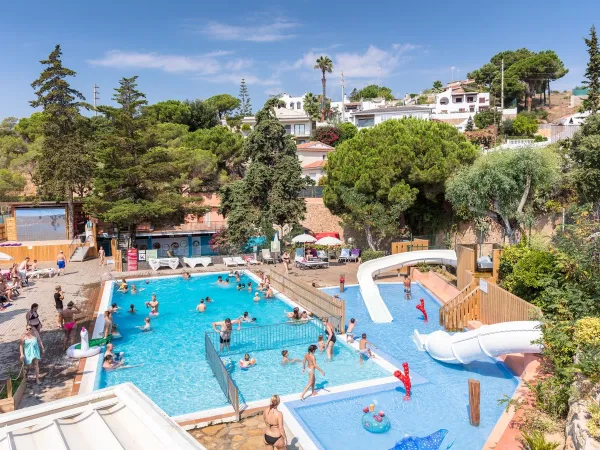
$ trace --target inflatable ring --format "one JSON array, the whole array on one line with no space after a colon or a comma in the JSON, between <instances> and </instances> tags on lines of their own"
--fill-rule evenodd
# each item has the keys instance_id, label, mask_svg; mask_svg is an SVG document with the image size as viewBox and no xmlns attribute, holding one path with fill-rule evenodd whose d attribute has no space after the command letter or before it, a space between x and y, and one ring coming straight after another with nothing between
<instances>
[{"instance_id":1,"label":"inflatable ring","mask_svg":"<svg viewBox=\"0 0 600 450\"><path fill-rule=\"evenodd\" d=\"M157 312L155 313L151 312L150 311L149 316L155 317L159 316L159 313Z\"/></svg>"},{"instance_id":2,"label":"inflatable ring","mask_svg":"<svg viewBox=\"0 0 600 450\"><path fill-rule=\"evenodd\" d=\"M391 423L387 416L382 416L373 412L368 412L363 415L362 422L364 429L372 433L379 434L385 433L389 431L391 427Z\"/></svg>"},{"instance_id":3,"label":"inflatable ring","mask_svg":"<svg viewBox=\"0 0 600 450\"><path fill-rule=\"evenodd\" d=\"M68 357L77 359L82 358L93 356L99 354L101 350L100 346L95 347L91 347L86 351L79 349L75 349L78 345L80 348L80 344L71 345L67 350L66 353Z\"/></svg>"}]
</instances>

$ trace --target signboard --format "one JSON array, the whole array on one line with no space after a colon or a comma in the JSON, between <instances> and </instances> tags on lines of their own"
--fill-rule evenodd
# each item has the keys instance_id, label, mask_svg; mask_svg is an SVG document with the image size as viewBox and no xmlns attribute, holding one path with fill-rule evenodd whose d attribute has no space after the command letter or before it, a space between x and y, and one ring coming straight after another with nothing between
<instances>
[{"instance_id":1,"label":"signboard","mask_svg":"<svg viewBox=\"0 0 600 450\"><path fill-rule=\"evenodd\" d=\"M482 279L480 279L480 290L485 293L488 293L488 282Z\"/></svg>"},{"instance_id":2,"label":"signboard","mask_svg":"<svg viewBox=\"0 0 600 450\"><path fill-rule=\"evenodd\" d=\"M138 261L146 261L146 250L139 250L138 253Z\"/></svg>"},{"instance_id":3,"label":"signboard","mask_svg":"<svg viewBox=\"0 0 600 450\"><path fill-rule=\"evenodd\" d=\"M127 250L129 246L130 237L130 233L122 233L118 235L117 244L117 249L120 250Z\"/></svg>"},{"instance_id":4,"label":"signboard","mask_svg":"<svg viewBox=\"0 0 600 450\"><path fill-rule=\"evenodd\" d=\"M146 260L155 259L158 257L157 252L159 251L155 249L152 250L146 250Z\"/></svg>"},{"instance_id":5,"label":"signboard","mask_svg":"<svg viewBox=\"0 0 600 450\"><path fill-rule=\"evenodd\" d=\"M130 271L137 271L138 269L138 250L134 248L131 248L127 250L127 270Z\"/></svg>"}]
</instances>

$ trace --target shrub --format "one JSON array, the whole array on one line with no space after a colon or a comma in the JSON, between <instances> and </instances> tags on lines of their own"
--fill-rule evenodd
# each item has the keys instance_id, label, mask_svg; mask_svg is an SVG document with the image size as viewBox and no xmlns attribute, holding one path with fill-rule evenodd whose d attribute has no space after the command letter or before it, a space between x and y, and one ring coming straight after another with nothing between
<instances>
[{"instance_id":1,"label":"shrub","mask_svg":"<svg viewBox=\"0 0 600 450\"><path fill-rule=\"evenodd\" d=\"M576 371L581 374L595 384L600 380L600 345L587 345L578 353L578 363L574 366Z\"/></svg>"},{"instance_id":2,"label":"shrub","mask_svg":"<svg viewBox=\"0 0 600 450\"><path fill-rule=\"evenodd\" d=\"M245 132L247 132L251 131L251 126L248 124L245 123L241 125L241 130Z\"/></svg>"},{"instance_id":3,"label":"shrub","mask_svg":"<svg viewBox=\"0 0 600 450\"><path fill-rule=\"evenodd\" d=\"M338 127L332 126L325 126L323 127L319 127L314 129L311 137L312 140L319 141L325 144L332 146L336 145L341 136L341 132Z\"/></svg>"},{"instance_id":4,"label":"shrub","mask_svg":"<svg viewBox=\"0 0 600 450\"><path fill-rule=\"evenodd\" d=\"M384 251L364 250L361 254L361 261L364 262L375 259L385 256Z\"/></svg>"},{"instance_id":5,"label":"shrub","mask_svg":"<svg viewBox=\"0 0 600 450\"><path fill-rule=\"evenodd\" d=\"M569 407L568 403L570 395L570 383L572 380L568 380L554 375L537 382L535 386L528 385L534 395L537 408L545 412L555 419L563 418L567 415ZM565 382L569 381L569 385Z\"/></svg>"},{"instance_id":6,"label":"shrub","mask_svg":"<svg viewBox=\"0 0 600 450\"><path fill-rule=\"evenodd\" d=\"M547 441L543 433L538 431L534 431L529 434L526 432L522 432L523 444L523 450L554 450L558 448L560 444L555 442L551 442Z\"/></svg>"},{"instance_id":7,"label":"shrub","mask_svg":"<svg viewBox=\"0 0 600 450\"><path fill-rule=\"evenodd\" d=\"M575 340L578 345L600 345L600 317L586 317L576 321L574 336Z\"/></svg>"},{"instance_id":8,"label":"shrub","mask_svg":"<svg viewBox=\"0 0 600 450\"><path fill-rule=\"evenodd\" d=\"M592 435L596 438L600 438L600 406L593 401L589 401L588 406L588 410L590 414L590 418L588 420L588 429Z\"/></svg>"},{"instance_id":9,"label":"shrub","mask_svg":"<svg viewBox=\"0 0 600 450\"><path fill-rule=\"evenodd\" d=\"M513 123L513 131L515 135L522 136L532 136L537 132L538 128L537 120L529 114L519 113Z\"/></svg>"},{"instance_id":10,"label":"shrub","mask_svg":"<svg viewBox=\"0 0 600 450\"><path fill-rule=\"evenodd\" d=\"M339 141L336 143L338 144L346 140L348 140L352 138L358 133L358 129L356 126L349 122L344 122L337 127L339 128L341 135Z\"/></svg>"},{"instance_id":11,"label":"shrub","mask_svg":"<svg viewBox=\"0 0 600 450\"><path fill-rule=\"evenodd\" d=\"M515 133L514 132L513 127L513 123L514 121L510 119L505 119L502 123L500 127L500 133L506 136L510 136Z\"/></svg>"},{"instance_id":12,"label":"shrub","mask_svg":"<svg viewBox=\"0 0 600 450\"><path fill-rule=\"evenodd\" d=\"M543 142L549 140L545 137L540 135L535 135L534 137L534 141L537 142Z\"/></svg>"},{"instance_id":13,"label":"shrub","mask_svg":"<svg viewBox=\"0 0 600 450\"><path fill-rule=\"evenodd\" d=\"M495 125L499 123L501 119L501 113L493 109L488 110L480 111L474 117L475 124L478 129L482 129L486 128L491 125Z\"/></svg>"}]
</instances>

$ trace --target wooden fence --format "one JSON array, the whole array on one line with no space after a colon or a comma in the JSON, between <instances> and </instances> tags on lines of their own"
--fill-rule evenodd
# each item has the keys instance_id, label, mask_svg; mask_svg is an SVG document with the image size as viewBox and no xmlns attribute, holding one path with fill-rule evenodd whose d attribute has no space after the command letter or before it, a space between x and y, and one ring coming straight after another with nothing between
<instances>
[{"instance_id":1,"label":"wooden fence","mask_svg":"<svg viewBox=\"0 0 600 450\"><path fill-rule=\"evenodd\" d=\"M448 302L439 310L440 318L440 325L444 325L446 329L453 330L458 330L463 329L467 326L467 322L471 320L476 320L479 316L479 304L480 300L479 289L470 282L453 299Z\"/></svg>"},{"instance_id":2,"label":"wooden fence","mask_svg":"<svg viewBox=\"0 0 600 450\"><path fill-rule=\"evenodd\" d=\"M456 247L457 259L457 267L456 271L457 275L457 286L459 290L463 290L466 286L470 285L473 279L473 274L476 269L476 252L475 245L459 245Z\"/></svg>"},{"instance_id":3,"label":"wooden fence","mask_svg":"<svg viewBox=\"0 0 600 450\"><path fill-rule=\"evenodd\" d=\"M429 240L425 239L415 239L411 241L392 242L391 247L391 253L394 254L420 250L429 250Z\"/></svg>"},{"instance_id":4,"label":"wooden fence","mask_svg":"<svg viewBox=\"0 0 600 450\"><path fill-rule=\"evenodd\" d=\"M68 259L69 255L70 244L66 243L61 244L43 245L34 245L28 246L28 245L5 247L0 247L0 251L9 255L15 258L11 261L6 262L8 263L19 262L29 256L32 261L37 260L38 262L49 261L56 261L57 256L62 249L62 251Z\"/></svg>"},{"instance_id":5,"label":"wooden fence","mask_svg":"<svg viewBox=\"0 0 600 450\"><path fill-rule=\"evenodd\" d=\"M277 290L288 297L293 301L307 310L312 312L319 317L330 317L333 324L338 332L345 333L345 301L334 298L313 287L309 284L278 271L270 269L269 275L271 285Z\"/></svg>"},{"instance_id":6,"label":"wooden fence","mask_svg":"<svg viewBox=\"0 0 600 450\"><path fill-rule=\"evenodd\" d=\"M6 239L10 241L17 241L17 232L16 221L15 217L5 218L4 222L6 230Z\"/></svg>"}]
</instances>

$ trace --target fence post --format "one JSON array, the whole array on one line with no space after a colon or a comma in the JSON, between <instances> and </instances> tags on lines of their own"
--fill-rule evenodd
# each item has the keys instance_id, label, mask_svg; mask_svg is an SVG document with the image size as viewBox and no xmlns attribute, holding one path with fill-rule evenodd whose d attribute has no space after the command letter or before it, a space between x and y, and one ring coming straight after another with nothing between
<instances>
[{"instance_id":1,"label":"fence post","mask_svg":"<svg viewBox=\"0 0 600 450\"><path fill-rule=\"evenodd\" d=\"M9 376L6 383L7 393L7 398L10 399L13 397L12 388L12 381L10 375Z\"/></svg>"},{"instance_id":2,"label":"fence post","mask_svg":"<svg viewBox=\"0 0 600 450\"><path fill-rule=\"evenodd\" d=\"M470 424L473 426L479 426L480 422L480 382L473 379L468 379L469 398L469 402Z\"/></svg>"}]
</instances>

